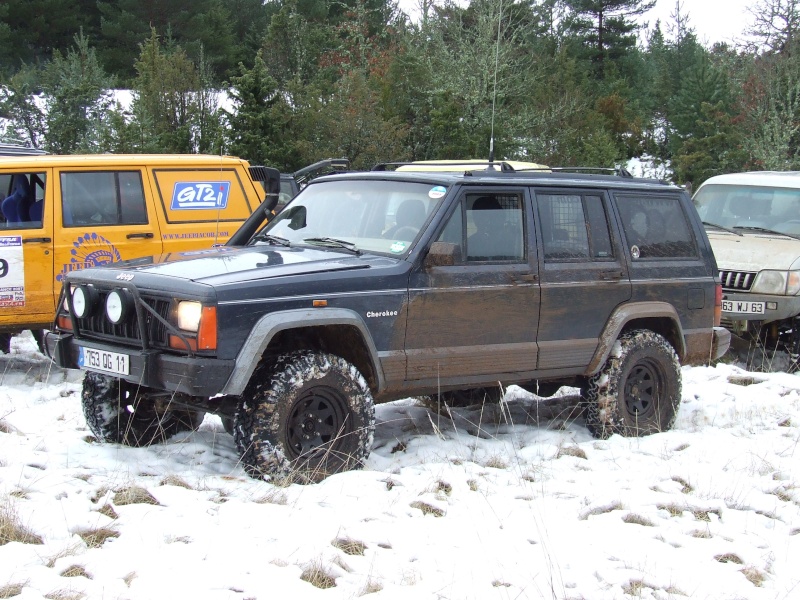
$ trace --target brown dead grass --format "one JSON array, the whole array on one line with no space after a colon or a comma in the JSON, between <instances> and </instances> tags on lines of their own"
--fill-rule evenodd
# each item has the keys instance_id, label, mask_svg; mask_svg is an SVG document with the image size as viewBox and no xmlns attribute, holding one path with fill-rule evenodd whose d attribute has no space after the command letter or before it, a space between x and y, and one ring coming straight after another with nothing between
<instances>
[{"instance_id":1,"label":"brown dead grass","mask_svg":"<svg viewBox=\"0 0 800 600\"><path fill-rule=\"evenodd\" d=\"M23 589L27 583L13 583L2 586L0 586L0 599L6 599L14 597L21 595Z\"/></svg>"},{"instance_id":2,"label":"brown dead grass","mask_svg":"<svg viewBox=\"0 0 800 600\"><path fill-rule=\"evenodd\" d=\"M77 533L89 548L100 548L107 540L119 537L119 533L116 529L102 527L100 528L90 529L77 532Z\"/></svg>"},{"instance_id":3,"label":"brown dead grass","mask_svg":"<svg viewBox=\"0 0 800 600\"><path fill-rule=\"evenodd\" d=\"M23 524L12 503L8 500L4 501L0 500L0 546L13 542L17 542L25 544L34 544L39 545L43 544L43 539L38 535L30 530Z\"/></svg>"},{"instance_id":4,"label":"brown dead grass","mask_svg":"<svg viewBox=\"0 0 800 600\"><path fill-rule=\"evenodd\" d=\"M314 561L306 566L303 571L300 578L303 580L320 589L328 589L336 586L335 578L327 571L319 560L318 561Z\"/></svg>"},{"instance_id":5,"label":"brown dead grass","mask_svg":"<svg viewBox=\"0 0 800 600\"><path fill-rule=\"evenodd\" d=\"M345 553L345 554L363 556L367 547L363 542L345 537L337 538L332 541L332 545Z\"/></svg>"},{"instance_id":6,"label":"brown dead grass","mask_svg":"<svg viewBox=\"0 0 800 600\"><path fill-rule=\"evenodd\" d=\"M113 501L116 506L119 506L135 504L146 504L158 506L159 504L157 500L144 488L137 486L131 486L116 492L113 497Z\"/></svg>"},{"instance_id":7,"label":"brown dead grass","mask_svg":"<svg viewBox=\"0 0 800 600\"><path fill-rule=\"evenodd\" d=\"M87 572L85 568L81 565L71 565L62 571L60 574L61 577L84 577L88 579L93 579L92 575Z\"/></svg>"}]
</instances>

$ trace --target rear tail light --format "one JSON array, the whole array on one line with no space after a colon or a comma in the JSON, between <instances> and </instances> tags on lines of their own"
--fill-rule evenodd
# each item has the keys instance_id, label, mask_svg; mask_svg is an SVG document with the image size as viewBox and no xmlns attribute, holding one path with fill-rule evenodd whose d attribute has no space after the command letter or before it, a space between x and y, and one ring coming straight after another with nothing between
<instances>
[{"instance_id":1,"label":"rear tail light","mask_svg":"<svg viewBox=\"0 0 800 600\"><path fill-rule=\"evenodd\" d=\"M714 326L720 326L721 322L722 310L722 288L721 284L717 284L715 290L714 320Z\"/></svg>"}]
</instances>

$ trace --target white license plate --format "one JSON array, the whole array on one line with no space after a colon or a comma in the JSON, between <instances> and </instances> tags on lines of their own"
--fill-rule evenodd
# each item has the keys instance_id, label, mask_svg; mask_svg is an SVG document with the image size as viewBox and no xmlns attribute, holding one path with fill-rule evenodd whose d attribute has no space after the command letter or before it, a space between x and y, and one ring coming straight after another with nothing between
<instances>
[{"instance_id":1,"label":"white license plate","mask_svg":"<svg viewBox=\"0 0 800 600\"><path fill-rule=\"evenodd\" d=\"M129 359L128 355L112 352L82 347L80 349L78 364L81 368L86 369L111 373L122 375L128 375L130 371Z\"/></svg>"},{"instance_id":2,"label":"white license plate","mask_svg":"<svg viewBox=\"0 0 800 600\"><path fill-rule=\"evenodd\" d=\"M747 301L724 301L722 303L722 311L729 313L752 314L764 314L765 310L765 302Z\"/></svg>"}]
</instances>

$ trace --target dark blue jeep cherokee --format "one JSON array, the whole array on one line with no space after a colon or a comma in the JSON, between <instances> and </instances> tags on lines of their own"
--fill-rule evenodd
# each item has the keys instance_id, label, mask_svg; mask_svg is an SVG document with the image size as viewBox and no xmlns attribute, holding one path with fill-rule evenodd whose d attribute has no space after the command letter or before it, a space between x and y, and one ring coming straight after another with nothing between
<instances>
[{"instance_id":1,"label":"dark blue jeep cherokee","mask_svg":"<svg viewBox=\"0 0 800 600\"><path fill-rule=\"evenodd\" d=\"M225 247L134 260L72 273L66 279L55 330L46 337L48 351L59 366L86 369L82 399L87 422L98 439L141 446L197 426L206 412L217 413L233 435L247 471L255 477L294 477L308 482L361 465L369 453L374 429L374 403L415 395L442 394L445 400L463 398L466 391L507 385L572 384L581 387L588 429L596 436L652 434L672 427L681 398L680 363L709 362L728 348L729 334L719 326L721 293L715 262L706 234L685 190L662 182L615 175L515 170L505 163L471 164L441 172L422 165L316 178L271 221L266 201Z\"/></svg>"}]
</instances>

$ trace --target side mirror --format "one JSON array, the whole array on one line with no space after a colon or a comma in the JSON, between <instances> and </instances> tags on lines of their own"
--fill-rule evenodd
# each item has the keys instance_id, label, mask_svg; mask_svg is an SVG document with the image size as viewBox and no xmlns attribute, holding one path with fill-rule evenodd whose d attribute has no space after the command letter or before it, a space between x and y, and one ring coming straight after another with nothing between
<instances>
[{"instance_id":1,"label":"side mirror","mask_svg":"<svg viewBox=\"0 0 800 600\"><path fill-rule=\"evenodd\" d=\"M462 256L460 244L444 242L435 242L432 243L424 262L426 268L442 266L453 266L462 262Z\"/></svg>"}]
</instances>

